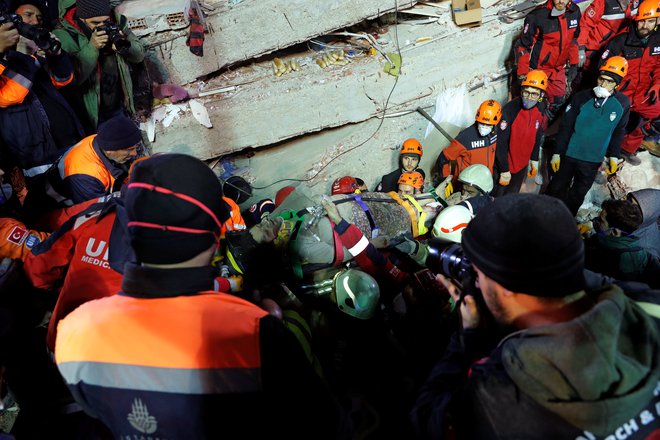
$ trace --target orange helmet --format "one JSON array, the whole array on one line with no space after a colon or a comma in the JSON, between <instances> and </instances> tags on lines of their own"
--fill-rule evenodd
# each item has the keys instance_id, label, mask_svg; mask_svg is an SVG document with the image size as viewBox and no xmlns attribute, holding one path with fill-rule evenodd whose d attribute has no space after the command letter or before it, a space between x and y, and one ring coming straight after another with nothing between
<instances>
[{"instance_id":1,"label":"orange helmet","mask_svg":"<svg viewBox=\"0 0 660 440\"><path fill-rule=\"evenodd\" d=\"M626 76L628 69L628 64L627 60L623 57L619 56L614 56L607 59L606 61L599 69L600 72L608 72L616 75L622 79Z\"/></svg>"},{"instance_id":2,"label":"orange helmet","mask_svg":"<svg viewBox=\"0 0 660 440\"><path fill-rule=\"evenodd\" d=\"M488 125L495 125L499 123L501 119L502 115L501 105L495 100L487 100L482 103L477 111L475 120L480 123Z\"/></svg>"},{"instance_id":3,"label":"orange helmet","mask_svg":"<svg viewBox=\"0 0 660 440\"><path fill-rule=\"evenodd\" d=\"M400 154L402 155L407 154L411 154L418 155L421 160L423 153L423 148L420 142L417 139L411 138L403 142Z\"/></svg>"},{"instance_id":4,"label":"orange helmet","mask_svg":"<svg viewBox=\"0 0 660 440\"><path fill-rule=\"evenodd\" d=\"M415 171L410 172L403 172L398 180L398 184L404 184L409 185L417 189L422 189L424 185L424 178L421 173Z\"/></svg>"},{"instance_id":5,"label":"orange helmet","mask_svg":"<svg viewBox=\"0 0 660 440\"><path fill-rule=\"evenodd\" d=\"M355 178L350 176L343 176L345 177L338 178L333 182L331 192L332 195L345 194L353 194L357 191L359 186Z\"/></svg>"},{"instance_id":6,"label":"orange helmet","mask_svg":"<svg viewBox=\"0 0 660 440\"><path fill-rule=\"evenodd\" d=\"M637 13L634 17L634 21L640 21L648 19L660 17L660 2L657 0L645 0L639 5Z\"/></svg>"},{"instance_id":7,"label":"orange helmet","mask_svg":"<svg viewBox=\"0 0 660 440\"><path fill-rule=\"evenodd\" d=\"M526 76L521 85L522 87L527 86L536 88L541 90L546 91L548 83L548 78L545 72L538 70L533 70L528 72Z\"/></svg>"}]
</instances>

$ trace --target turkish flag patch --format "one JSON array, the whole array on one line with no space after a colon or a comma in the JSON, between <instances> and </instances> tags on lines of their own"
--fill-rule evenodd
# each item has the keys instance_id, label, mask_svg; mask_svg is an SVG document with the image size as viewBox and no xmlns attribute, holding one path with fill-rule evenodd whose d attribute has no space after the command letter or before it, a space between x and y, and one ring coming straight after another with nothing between
<instances>
[{"instance_id":1,"label":"turkish flag patch","mask_svg":"<svg viewBox=\"0 0 660 440\"><path fill-rule=\"evenodd\" d=\"M21 245L27 237L28 233L26 229L16 226L12 230L7 238L7 242L8 241L17 245Z\"/></svg>"}]
</instances>

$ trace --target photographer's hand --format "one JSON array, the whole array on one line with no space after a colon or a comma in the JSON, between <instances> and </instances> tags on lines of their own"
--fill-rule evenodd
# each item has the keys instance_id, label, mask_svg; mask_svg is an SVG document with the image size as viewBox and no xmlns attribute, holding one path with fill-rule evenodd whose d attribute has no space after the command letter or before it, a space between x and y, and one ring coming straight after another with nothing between
<instances>
[{"instance_id":1,"label":"photographer's hand","mask_svg":"<svg viewBox=\"0 0 660 440\"><path fill-rule=\"evenodd\" d=\"M105 47L109 39L108 36L104 30L99 30L99 28L95 29L91 36L90 41L96 48L100 50L101 48Z\"/></svg>"},{"instance_id":2,"label":"photographer's hand","mask_svg":"<svg viewBox=\"0 0 660 440\"><path fill-rule=\"evenodd\" d=\"M5 23L0 26L0 53L4 53L6 50L16 46L19 40L19 33L15 28L13 23Z\"/></svg>"},{"instance_id":3,"label":"photographer's hand","mask_svg":"<svg viewBox=\"0 0 660 440\"><path fill-rule=\"evenodd\" d=\"M471 295L462 296L460 290L450 279L445 277L442 275L437 275L436 279L447 289L455 303L459 304L460 308L463 326L464 329L470 329L478 327L480 322L480 316L474 297Z\"/></svg>"}]
</instances>

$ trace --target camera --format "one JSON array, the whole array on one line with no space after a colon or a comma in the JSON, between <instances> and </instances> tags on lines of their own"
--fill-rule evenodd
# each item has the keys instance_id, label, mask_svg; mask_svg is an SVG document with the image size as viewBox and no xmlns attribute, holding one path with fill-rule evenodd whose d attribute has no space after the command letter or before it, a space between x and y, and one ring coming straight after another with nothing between
<instances>
[{"instance_id":1,"label":"camera","mask_svg":"<svg viewBox=\"0 0 660 440\"><path fill-rule=\"evenodd\" d=\"M130 48L131 44L128 40L126 36L121 33L119 26L115 23L109 20L107 20L101 25L96 28L97 31L104 31L108 37L111 45L114 44L117 52L121 54L126 52Z\"/></svg>"},{"instance_id":2,"label":"camera","mask_svg":"<svg viewBox=\"0 0 660 440\"><path fill-rule=\"evenodd\" d=\"M446 276L459 283L463 283L467 278L476 279L476 273L467 257L466 257L460 244L441 238L435 237L428 240L428 256L426 261L426 265L432 272Z\"/></svg>"},{"instance_id":3,"label":"camera","mask_svg":"<svg viewBox=\"0 0 660 440\"><path fill-rule=\"evenodd\" d=\"M60 50L61 46L60 42L56 39L52 37L49 31L43 28L24 23L20 15L13 13L2 13L0 16L0 25L7 23L12 23L20 35L32 41L41 49L48 53L56 53Z\"/></svg>"}]
</instances>

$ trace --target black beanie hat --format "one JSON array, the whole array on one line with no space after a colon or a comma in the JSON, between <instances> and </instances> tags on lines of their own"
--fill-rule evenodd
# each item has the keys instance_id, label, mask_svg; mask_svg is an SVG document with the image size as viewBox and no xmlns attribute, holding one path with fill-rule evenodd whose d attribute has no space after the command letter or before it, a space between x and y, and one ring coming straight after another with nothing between
<instances>
[{"instance_id":1,"label":"black beanie hat","mask_svg":"<svg viewBox=\"0 0 660 440\"><path fill-rule=\"evenodd\" d=\"M562 297L584 289L584 246L573 216L560 200L545 195L525 194L515 194L498 198L486 209L482 210L469 224L463 232L462 245L467 258L487 276L510 291L544 297Z\"/></svg>"},{"instance_id":2,"label":"black beanie hat","mask_svg":"<svg viewBox=\"0 0 660 440\"><path fill-rule=\"evenodd\" d=\"M162 154L141 161L133 168L125 195L125 207L129 222L145 222L165 226L173 226L210 231L219 234L219 227L211 216L196 205L172 195L164 194L149 189L130 187L131 183L141 182L168 189L191 197L209 208L222 224L229 218L229 209L223 200L220 182L214 172L203 162L191 156L180 154ZM139 262L157 264L173 264L187 261L210 247L216 241L213 234L200 234L150 228L142 226L129 226L129 234L131 245Z\"/></svg>"},{"instance_id":3,"label":"black beanie hat","mask_svg":"<svg viewBox=\"0 0 660 440\"><path fill-rule=\"evenodd\" d=\"M136 124L127 116L120 114L100 124L97 133L96 142L101 149L107 151L112 151L130 148L139 143L142 139L140 131Z\"/></svg>"},{"instance_id":4,"label":"black beanie hat","mask_svg":"<svg viewBox=\"0 0 660 440\"><path fill-rule=\"evenodd\" d=\"M111 10L109 0L76 0L76 14L78 18L84 19L93 18L91 17L110 16L111 14Z\"/></svg>"},{"instance_id":5,"label":"black beanie hat","mask_svg":"<svg viewBox=\"0 0 660 440\"><path fill-rule=\"evenodd\" d=\"M605 76L611 78L618 85L620 84L623 78L623 77L615 73L606 71L600 71L599 74L601 76Z\"/></svg>"}]
</instances>

